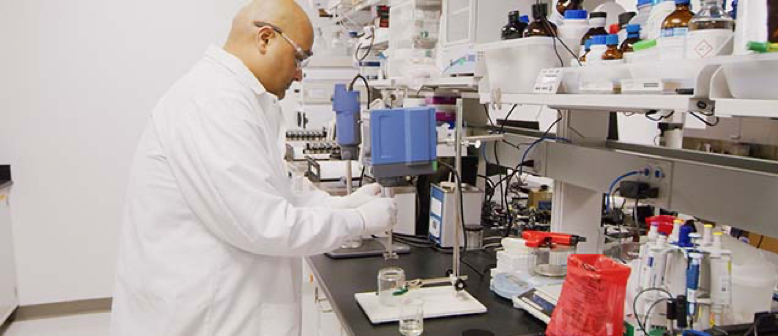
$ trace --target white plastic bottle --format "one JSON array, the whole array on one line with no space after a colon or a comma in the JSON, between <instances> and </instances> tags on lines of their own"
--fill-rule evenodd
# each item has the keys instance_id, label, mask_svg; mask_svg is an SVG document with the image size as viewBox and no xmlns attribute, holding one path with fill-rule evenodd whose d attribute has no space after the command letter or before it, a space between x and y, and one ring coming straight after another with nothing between
<instances>
[{"instance_id":1,"label":"white plastic bottle","mask_svg":"<svg viewBox=\"0 0 778 336\"><path fill-rule=\"evenodd\" d=\"M603 61L602 58L603 55L607 49L606 41L607 37L606 35L595 35L592 39L591 49L586 58L587 65L598 64L602 64Z\"/></svg>"},{"instance_id":2,"label":"white plastic bottle","mask_svg":"<svg viewBox=\"0 0 778 336\"><path fill-rule=\"evenodd\" d=\"M564 23L558 27L559 37L576 55L581 55L581 46L579 42L589 29L587 17L588 14L586 10L567 10L565 13Z\"/></svg>"},{"instance_id":3,"label":"white plastic bottle","mask_svg":"<svg viewBox=\"0 0 778 336\"><path fill-rule=\"evenodd\" d=\"M675 11L676 7L674 0L657 0L660 2L655 2L651 10L644 31L646 35L646 39L658 39L661 35L662 25L664 21L669 15Z\"/></svg>"},{"instance_id":4,"label":"white plastic bottle","mask_svg":"<svg viewBox=\"0 0 778 336\"><path fill-rule=\"evenodd\" d=\"M647 27L646 26L649 19L653 4L652 0L638 0L637 6L638 10L637 15L630 20L629 24L636 24L640 25L641 29L640 38L642 40L648 39Z\"/></svg>"}]
</instances>

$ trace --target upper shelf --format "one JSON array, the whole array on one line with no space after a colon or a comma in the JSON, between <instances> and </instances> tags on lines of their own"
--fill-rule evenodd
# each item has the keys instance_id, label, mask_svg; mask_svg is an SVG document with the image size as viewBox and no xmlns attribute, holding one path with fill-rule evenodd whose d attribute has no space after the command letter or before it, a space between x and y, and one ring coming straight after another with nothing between
<instances>
[{"instance_id":1,"label":"upper shelf","mask_svg":"<svg viewBox=\"0 0 778 336\"><path fill-rule=\"evenodd\" d=\"M430 88L441 88L465 90L477 90L479 79L474 77L439 77L441 78L419 79L421 80L411 82L403 79L388 79L372 81L370 83L371 86L378 89L409 88L409 89Z\"/></svg>"},{"instance_id":2,"label":"upper shelf","mask_svg":"<svg viewBox=\"0 0 778 336\"><path fill-rule=\"evenodd\" d=\"M619 112L646 112L652 110L705 110L696 105L698 101L689 96L679 95L633 95L611 94L504 94L499 99L501 103L508 104L543 105L558 109L589 110L599 110ZM492 102L490 95L482 93L480 97L482 103Z\"/></svg>"}]
</instances>

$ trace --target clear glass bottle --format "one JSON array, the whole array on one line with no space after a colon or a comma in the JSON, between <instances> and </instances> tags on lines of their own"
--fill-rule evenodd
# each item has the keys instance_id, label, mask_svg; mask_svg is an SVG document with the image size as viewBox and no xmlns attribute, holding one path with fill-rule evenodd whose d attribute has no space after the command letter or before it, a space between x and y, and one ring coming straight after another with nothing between
<instances>
[{"instance_id":1,"label":"clear glass bottle","mask_svg":"<svg viewBox=\"0 0 778 336\"><path fill-rule=\"evenodd\" d=\"M617 34L609 34L606 38L607 49L603 55L601 59L607 61L612 60L621 60L623 57L623 53L619 49L619 39Z\"/></svg>"},{"instance_id":2,"label":"clear glass bottle","mask_svg":"<svg viewBox=\"0 0 778 336\"><path fill-rule=\"evenodd\" d=\"M661 36L664 37L674 37L685 36L688 32L689 22L693 19L695 15L691 10L690 0L675 0L676 9L668 16L663 20Z\"/></svg>"},{"instance_id":3,"label":"clear glass bottle","mask_svg":"<svg viewBox=\"0 0 778 336\"><path fill-rule=\"evenodd\" d=\"M509 23L503 27L501 33L501 37L503 40L520 38L523 37L525 31L528 25L527 23L522 22L520 18L521 16L519 11L513 11L509 13Z\"/></svg>"},{"instance_id":4,"label":"clear glass bottle","mask_svg":"<svg viewBox=\"0 0 778 336\"><path fill-rule=\"evenodd\" d=\"M582 38L581 45L584 45L586 41L594 36L601 35L607 35L608 33L605 28L607 16L607 13L603 12L591 12L589 15L589 23L591 28L589 30Z\"/></svg>"},{"instance_id":5,"label":"clear glass bottle","mask_svg":"<svg viewBox=\"0 0 778 336\"><path fill-rule=\"evenodd\" d=\"M621 52L624 53L634 52L634 45L640 41L641 41L640 36L641 27L637 24L629 24L625 29L627 32L627 37L622 43L620 47Z\"/></svg>"},{"instance_id":6,"label":"clear glass bottle","mask_svg":"<svg viewBox=\"0 0 778 336\"><path fill-rule=\"evenodd\" d=\"M548 5L544 3L537 3L532 5L532 9L534 21L528 25L525 35L526 37L541 36L552 37L557 35L557 29L555 24L547 20L548 12Z\"/></svg>"},{"instance_id":7,"label":"clear glass bottle","mask_svg":"<svg viewBox=\"0 0 778 336\"><path fill-rule=\"evenodd\" d=\"M731 31L734 29L734 21L724 9L719 4L719 0L703 0L701 9L694 18L691 19L689 23L689 30L692 31L696 30L719 29L727 29Z\"/></svg>"}]
</instances>

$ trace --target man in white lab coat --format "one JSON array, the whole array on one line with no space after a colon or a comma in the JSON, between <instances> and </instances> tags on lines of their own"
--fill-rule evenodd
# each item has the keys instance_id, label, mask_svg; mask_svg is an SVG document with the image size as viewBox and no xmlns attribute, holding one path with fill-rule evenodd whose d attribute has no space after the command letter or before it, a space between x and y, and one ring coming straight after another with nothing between
<instances>
[{"instance_id":1,"label":"man in white lab coat","mask_svg":"<svg viewBox=\"0 0 778 336\"><path fill-rule=\"evenodd\" d=\"M331 197L322 192L297 193L283 161L284 149L283 119L278 101L292 82L301 79L301 66L309 55L313 40L311 24L304 12L291 0L256 0L236 15L231 33L224 48L211 46L201 61L166 93L154 110L135 157L129 184L118 266L111 329L113 336L188 336L203 335L296 336L300 334L301 274L302 256L321 253L337 248L347 237L388 231L397 212L394 200L378 197L379 186L370 185L345 198Z\"/></svg>"}]
</instances>

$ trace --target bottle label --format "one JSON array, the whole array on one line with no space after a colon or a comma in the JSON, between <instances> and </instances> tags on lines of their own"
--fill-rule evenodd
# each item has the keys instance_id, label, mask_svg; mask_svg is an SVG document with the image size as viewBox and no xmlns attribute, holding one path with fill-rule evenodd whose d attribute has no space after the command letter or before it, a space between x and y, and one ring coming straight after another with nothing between
<instances>
[{"instance_id":1,"label":"bottle label","mask_svg":"<svg viewBox=\"0 0 778 336\"><path fill-rule=\"evenodd\" d=\"M684 27L681 27L677 28L668 28L662 29L661 36L662 37L677 37L686 36L688 32L688 28Z\"/></svg>"},{"instance_id":2,"label":"bottle label","mask_svg":"<svg viewBox=\"0 0 778 336\"><path fill-rule=\"evenodd\" d=\"M728 42L732 39L733 35L732 31L728 29L711 29L707 30L697 30L689 32L686 39L686 59L698 59L716 56L722 54L727 54L728 52L722 48L727 47Z\"/></svg>"}]
</instances>

